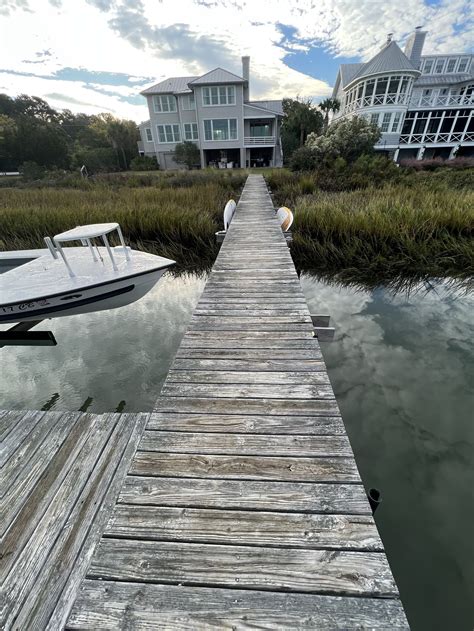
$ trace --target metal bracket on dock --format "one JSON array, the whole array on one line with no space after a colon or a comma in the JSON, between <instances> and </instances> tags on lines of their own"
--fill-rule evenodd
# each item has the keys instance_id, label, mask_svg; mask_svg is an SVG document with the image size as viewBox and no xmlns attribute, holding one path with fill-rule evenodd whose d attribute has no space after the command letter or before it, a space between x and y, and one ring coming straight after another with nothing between
<instances>
[{"instance_id":1,"label":"metal bracket on dock","mask_svg":"<svg viewBox=\"0 0 474 631\"><path fill-rule=\"evenodd\" d=\"M225 230L222 230L215 233L216 244L222 244L225 238L226 234L227 234Z\"/></svg>"},{"instance_id":2,"label":"metal bracket on dock","mask_svg":"<svg viewBox=\"0 0 474 631\"><path fill-rule=\"evenodd\" d=\"M314 333L315 337L317 337L319 341L332 341L334 337L335 331L335 327L329 327L330 317L329 315L311 315L312 323L314 327Z\"/></svg>"}]
</instances>

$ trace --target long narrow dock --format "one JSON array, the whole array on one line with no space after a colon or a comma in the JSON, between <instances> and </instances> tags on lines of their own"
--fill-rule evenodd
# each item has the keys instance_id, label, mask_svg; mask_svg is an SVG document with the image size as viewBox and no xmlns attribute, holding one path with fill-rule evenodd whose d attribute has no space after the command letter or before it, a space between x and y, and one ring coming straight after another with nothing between
<instances>
[{"instance_id":1,"label":"long narrow dock","mask_svg":"<svg viewBox=\"0 0 474 631\"><path fill-rule=\"evenodd\" d=\"M262 176L249 176L234 218L128 472L112 516L97 547L67 623L67 629L180 629L239 628L297 629L408 628L398 593L371 513L317 341L313 337L310 315L284 238L274 216L272 203Z\"/></svg>"}]
</instances>

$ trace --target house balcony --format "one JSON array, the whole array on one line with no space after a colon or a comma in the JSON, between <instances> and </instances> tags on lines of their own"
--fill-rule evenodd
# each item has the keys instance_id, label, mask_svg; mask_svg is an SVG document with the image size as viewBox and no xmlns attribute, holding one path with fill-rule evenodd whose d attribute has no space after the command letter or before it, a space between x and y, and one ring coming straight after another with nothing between
<instances>
[{"instance_id":1,"label":"house balcony","mask_svg":"<svg viewBox=\"0 0 474 631\"><path fill-rule=\"evenodd\" d=\"M399 140L399 144L421 144L434 143L438 144L445 143L474 143L474 132L455 132L451 133L437 133L415 134L402 134Z\"/></svg>"},{"instance_id":2,"label":"house balcony","mask_svg":"<svg viewBox=\"0 0 474 631\"><path fill-rule=\"evenodd\" d=\"M409 101L408 94L406 93L390 93L386 94L365 96L356 99L349 104L344 104L340 111L342 115L352 112L359 109L383 105L407 105Z\"/></svg>"},{"instance_id":3,"label":"house balcony","mask_svg":"<svg viewBox=\"0 0 474 631\"><path fill-rule=\"evenodd\" d=\"M263 146L274 146L276 143L276 136L244 136L244 146L252 147Z\"/></svg>"},{"instance_id":4,"label":"house balcony","mask_svg":"<svg viewBox=\"0 0 474 631\"><path fill-rule=\"evenodd\" d=\"M409 104L413 108L425 108L441 107L464 106L474 105L474 94L468 95L454 95L424 96L412 97Z\"/></svg>"}]
</instances>

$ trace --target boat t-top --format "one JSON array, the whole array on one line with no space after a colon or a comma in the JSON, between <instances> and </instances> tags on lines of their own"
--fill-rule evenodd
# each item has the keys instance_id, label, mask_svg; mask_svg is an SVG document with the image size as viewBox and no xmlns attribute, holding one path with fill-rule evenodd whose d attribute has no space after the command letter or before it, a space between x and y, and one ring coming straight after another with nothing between
<instances>
[{"instance_id":1,"label":"boat t-top","mask_svg":"<svg viewBox=\"0 0 474 631\"><path fill-rule=\"evenodd\" d=\"M18 266L0 275L0 323L18 322L72 315L119 307L134 302L143 296L155 285L166 269L173 265L175 261L148 253L134 250L126 246L118 223L104 223L80 226L49 238L44 238L48 249L37 251L27 263L22 252L10 253L12 262L18 254ZM118 234L120 246L111 247L107 235L114 232ZM67 242L81 242L80 247L62 247ZM97 246L95 241L101 239L103 245Z\"/></svg>"}]
</instances>

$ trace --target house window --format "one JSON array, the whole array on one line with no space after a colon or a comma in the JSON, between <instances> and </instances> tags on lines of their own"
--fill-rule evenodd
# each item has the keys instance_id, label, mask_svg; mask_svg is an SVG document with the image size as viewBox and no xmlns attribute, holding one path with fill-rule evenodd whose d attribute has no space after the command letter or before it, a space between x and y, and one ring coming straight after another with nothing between
<instances>
[{"instance_id":1,"label":"house window","mask_svg":"<svg viewBox=\"0 0 474 631\"><path fill-rule=\"evenodd\" d=\"M399 84L401 77L399 76L394 76L390 78L388 92L390 94L396 94L398 90Z\"/></svg>"},{"instance_id":2,"label":"house window","mask_svg":"<svg viewBox=\"0 0 474 631\"><path fill-rule=\"evenodd\" d=\"M184 96L182 100L182 109L185 110L195 110L195 98L194 94L191 94Z\"/></svg>"},{"instance_id":3,"label":"house window","mask_svg":"<svg viewBox=\"0 0 474 631\"><path fill-rule=\"evenodd\" d=\"M271 136L271 123L256 123L250 125L250 137L262 137Z\"/></svg>"},{"instance_id":4,"label":"house window","mask_svg":"<svg viewBox=\"0 0 474 631\"><path fill-rule=\"evenodd\" d=\"M198 140L198 127L197 123L185 123L184 126L184 139L188 141L191 141Z\"/></svg>"},{"instance_id":5,"label":"house window","mask_svg":"<svg viewBox=\"0 0 474 631\"><path fill-rule=\"evenodd\" d=\"M388 78L385 77L381 77L377 79L376 90L375 94L378 95L384 95L386 91L388 83Z\"/></svg>"},{"instance_id":6,"label":"house window","mask_svg":"<svg viewBox=\"0 0 474 631\"><path fill-rule=\"evenodd\" d=\"M441 74L443 71L444 66L445 62L445 59L440 59L436 61L435 70L435 74Z\"/></svg>"},{"instance_id":7,"label":"house window","mask_svg":"<svg viewBox=\"0 0 474 631\"><path fill-rule=\"evenodd\" d=\"M446 71L447 73L451 73L454 72L455 67L456 63L456 58L452 58L448 60Z\"/></svg>"},{"instance_id":8,"label":"house window","mask_svg":"<svg viewBox=\"0 0 474 631\"><path fill-rule=\"evenodd\" d=\"M212 120L204 120L204 135L206 141L212 141L237 140L237 119L214 119Z\"/></svg>"},{"instance_id":9,"label":"house window","mask_svg":"<svg viewBox=\"0 0 474 631\"><path fill-rule=\"evenodd\" d=\"M381 127L382 134L389 131L390 122L391 118L391 112L390 112L383 114L383 119Z\"/></svg>"},{"instance_id":10,"label":"house window","mask_svg":"<svg viewBox=\"0 0 474 631\"><path fill-rule=\"evenodd\" d=\"M159 143L173 143L180 142L180 132L178 124L169 124L167 125L157 125Z\"/></svg>"},{"instance_id":11,"label":"house window","mask_svg":"<svg viewBox=\"0 0 474 631\"><path fill-rule=\"evenodd\" d=\"M235 86L217 86L213 87L203 87L203 106L224 105L231 105L235 104Z\"/></svg>"},{"instance_id":12,"label":"house window","mask_svg":"<svg viewBox=\"0 0 474 631\"><path fill-rule=\"evenodd\" d=\"M145 128L145 131L146 139L148 142L152 142L153 140L151 129L152 128Z\"/></svg>"},{"instance_id":13,"label":"house window","mask_svg":"<svg viewBox=\"0 0 474 631\"><path fill-rule=\"evenodd\" d=\"M400 121L401 117L401 112L396 112L393 119L392 123L391 132L393 133L397 133L398 131Z\"/></svg>"},{"instance_id":14,"label":"house window","mask_svg":"<svg viewBox=\"0 0 474 631\"><path fill-rule=\"evenodd\" d=\"M375 81L376 80L372 79L367 81L365 91L365 97L368 97L372 95L374 91Z\"/></svg>"},{"instance_id":15,"label":"house window","mask_svg":"<svg viewBox=\"0 0 474 631\"><path fill-rule=\"evenodd\" d=\"M469 61L469 58L465 57L466 58L461 58L458 67L458 72L465 72L467 69Z\"/></svg>"},{"instance_id":16,"label":"house window","mask_svg":"<svg viewBox=\"0 0 474 631\"><path fill-rule=\"evenodd\" d=\"M431 74L433 66L433 60L429 59L427 60L425 60L424 69L424 73L427 74Z\"/></svg>"},{"instance_id":17,"label":"house window","mask_svg":"<svg viewBox=\"0 0 474 631\"><path fill-rule=\"evenodd\" d=\"M156 95L153 97L154 111L155 113L168 112L176 112L176 100L174 96L170 95Z\"/></svg>"},{"instance_id":18,"label":"house window","mask_svg":"<svg viewBox=\"0 0 474 631\"><path fill-rule=\"evenodd\" d=\"M378 113L374 113L372 114L371 115L370 122L373 124L378 125L379 114Z\"/></svg>"}]
</instances>

